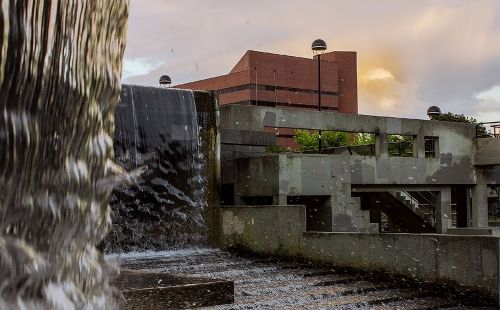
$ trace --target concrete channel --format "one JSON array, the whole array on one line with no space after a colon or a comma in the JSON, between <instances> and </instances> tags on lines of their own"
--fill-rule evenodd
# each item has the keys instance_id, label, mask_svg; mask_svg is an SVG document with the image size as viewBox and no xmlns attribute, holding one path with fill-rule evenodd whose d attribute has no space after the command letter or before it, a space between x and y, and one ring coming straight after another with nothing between
<instances>
[{"instance_id":1,"label":"concrete channel","mask_svg":"<svg viewBox=\"0 0 500 310\"><path fill-rule=\"evenodd\" d=\"M314 265L304 262L241 255L215 249L189 249L163 252L140 252L107 256L109 260L118 262L122 268L138 270L234 281L235 287L235 300L233 304L208 307L202 309L407 309L497 309L481 297L457 292L433 285L412 282L402 278L386 277L379 274L358 273L347 270Z\"/></svg>"}]
</instances>

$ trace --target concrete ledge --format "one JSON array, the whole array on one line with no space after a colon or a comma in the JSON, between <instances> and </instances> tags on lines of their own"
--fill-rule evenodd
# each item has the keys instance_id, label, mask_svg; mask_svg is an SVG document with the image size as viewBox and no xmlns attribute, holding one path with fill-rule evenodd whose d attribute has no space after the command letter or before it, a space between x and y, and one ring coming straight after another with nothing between
<instances>
[{"instance_id":1,"label":"concrete ledge","mask_svg":"<svg viewBox=\"0 0 500 310\"><path fill-rule=\"evenodd\" d=\"M288 109L283 109L270 107L235 105L226 105L220 107L220 118L222 128L229 128L247 130L262 130L266 127L279 128L292 128L315 129L338 131L357 132L376 133L383 132L393 134L399 134L416 135L420 134L429 135L446 130L459 134L471 139L475 136L475 125L466 123L446 122L389 117L355 114L308 110Z\"/></svg>"},{"instance_id":2,"label":"concrete ledge","mask_svg":"<svg viewBox=\"0 0 500 310\"><path fill-rule=\"evenodd\" d=\"M222 207L227 210L236 209L248 209L267 208L296 208L305 207L302 205L227 205Z\"/></svg>"},{"instance_id":3,"label":"concrete ledge","mask_svg":"<svg viewBox=\"0 0 500 310\"><path fill-rule=\"evenodd\" d=\"M276 145L276 134L271 132L245 130L225 129L220 129L221 137L221 143L224 144L242 145L253 146L261 146Z\"/></svg>"},{"instance_id":4,"label":"concrete ledge","mask_svg":"<svg viewBox=\"0 0 500 310\"><path fill-rule=\"evenodd\" d=\"M408 276L423 281L446 284L461 290L473 290L498 300L499 239L495 237L481 236L455 236L436 234L382 234L378 235L354 233L326 233L320 234L304 233L301 245L301 256L317 261L330 262L336 265L368 270L376 270Z\"/></svg>"},{"instance_id":5,"label":"concrete ledge","mask_svg":"<svg viewBox=\"0 0 500 310\"><path fill-rule=\"evenodd\" d=\"M498 228L475 228L469 227L471 228L452 228L447 230L447 234L452 235L460 235L479 236L491 236L500 237L500 227Z\"/></svg>"},{"instance_id":6,"label":"concrete ledge","mask_svg":"<svg viewBox=\"0 0 500 310\"><path fill-rule=\"evenodd\" d=\"M305 232L305 207L275 206L243 207L222 208L223 218L223 239L225 246L243 248L260 254L300 257L313 261L331 263L337 266L342 266L371 271L381 271L411 277L421 281L436 283L444 283L462 291L470 290L478 292L499 302L499 294L500 238L489 236L467 236L432 234L379 234L357 233Z\"/></svg>"},{"instance_id":7,"label":"concrete ledge","mask_svg":"<svg viewBox=\"0 0 500 310\"><path fill-rule=\"evenodd\" d=\"M190 277L161 273L147 272L127 270L122 270L120 277L114 282L124 296L126 309L189 309L197 307L221 305L222 304L229 304L234 302L234 283L231 281Z\"/></svg>"}]
</instances>

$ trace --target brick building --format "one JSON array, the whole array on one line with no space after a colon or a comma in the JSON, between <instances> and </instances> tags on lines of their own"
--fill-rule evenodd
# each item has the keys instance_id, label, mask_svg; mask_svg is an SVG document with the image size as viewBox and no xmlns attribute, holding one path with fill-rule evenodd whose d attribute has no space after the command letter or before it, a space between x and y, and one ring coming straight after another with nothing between
<instances>
[{"instance_id":1,"label":"brick building","mask_svg":"<svg viewBox=\"0 0 500 310\"><path fill-rule=\"evenodd\" d=\"M317 109L318 100L317 87L317 60L313 59L253 51L247 51L240 60L228 74L175 86L179 88L198 90L215 90L219 92L219 101L221 105L234 104L254 105L302 109ZM322 110L357 114L358 110L357 89L357 64L355 52L334 51L321 55L321 101ZM280 128L281 129L269 128L277 133L279 144L295 149L294 129Z\"/></svg>"}]
</instances>

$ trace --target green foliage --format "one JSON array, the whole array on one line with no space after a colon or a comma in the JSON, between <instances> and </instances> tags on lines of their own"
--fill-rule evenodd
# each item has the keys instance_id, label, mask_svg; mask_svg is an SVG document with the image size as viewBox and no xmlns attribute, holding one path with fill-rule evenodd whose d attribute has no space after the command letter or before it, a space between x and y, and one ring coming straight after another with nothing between
<instances>
[{"instance_id":1,"label":"green foliage","mask_svg":"<svg viewBox=\"0 0 500 310\"><path fill-rule=\"evenodd\" d=\"M388 142L391 143L409 142L413 142L413 136L403 135L388 135Z\"/></svg>"},{"instance_id":2,"label":"green foliage","mask_svg":"<svg viewBox=\"0 0 500 310\"><path fill-rule=\"evenodd\" d=\"M299 145L301 151L313 151L318 150L318 146L319 136L318 131L300 130L296 130L296 141ZM334 132L322 131L322 147L325 148L343 146L347 145L348 141L348 137L346 133Z\"/></svg>"},{"instance_id":3,"label":"green foliage","mask_svg":"<svg viewBox=\"0 0 500 310\"><path fill-rule=\"evenodd\" d=\"M284 146L280 145L269 145L271 146L266 146L265 151L268 153L283 153L287 151L287 150Z\"/></svg>"},{"instance_id":4,"label":"green foliage","mask_svg":"<svg viewBox=\"0 0 500 310\"><path fill-rule=\"evenodd\" d=\"M374 134L366 134L360 133L360 134L332 131L322 131L322 148L328 148L346 146L350 146L374 144ZM295 138L302 152L310 152L317 151L319 147L318 139L319 137L318 131L304 130L297 129L295 133Z\"/></svg>"},{"instance_id":5,"label":"green foliage","mask_svg":"<svg viewBox=\"0 0 500 310\"><path fill-rule=\"evenodd\" d=\"M358 134L357 135L357 140L355 144L352 145L365 145L374 144L375 142L375 136L374 134L360 133Z\"/></svg>"},{"instance_id":6,"label":"green foliage","mask_svg":"<svg viewBox=\"0 0 500 310\"><path fill-rule=\"evenodd\" d=\"M414 137L406 135L388 135L388 143L389 141L388 149L389 155L393 156L412 157L413 155L413 143Z\"/></svg>"},{"instance_id":7,"label":"green foliage","mask_svg":"<svg viewBox=\"0 0 500 310\"><path fill-rule=\"evenodd\" d=\"M449 112L448 113L444 113L437 115L432 115L430 120L457 122L463 123L478 124L477 120L472 117L466 117L465 115L461 114L456 114ZM478 135L483 136L489 136L489 133L487 131L486 127L484 125L480 125L476 128L478 128Z\"/></svg>"}]
</instances>

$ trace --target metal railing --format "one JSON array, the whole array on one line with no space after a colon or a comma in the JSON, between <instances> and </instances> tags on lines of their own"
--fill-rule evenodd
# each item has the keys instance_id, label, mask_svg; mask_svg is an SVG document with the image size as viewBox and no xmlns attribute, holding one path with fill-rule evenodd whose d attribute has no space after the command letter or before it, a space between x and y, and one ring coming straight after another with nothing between
<instances>
[{"instance_id":1,"label":"metal railing","mask_svg":"<svg viewBox=\"0 0 500 310\"><path fill-rule=\"evenodd\" d=\"M397 142L389 142L388 145L388 152L390 156L403 157L413 157L413 141L401 141Z\"/></svg>"},{"instance_id":2,"label":"metal railing","mask_svg":"<svg viewBox=\"0 0 500 310\"><path fill-rule=\"evenodd\" d=\"M326 147L322 148L322 154L328 154L335 155L342 154L347 152L351 155L368 156L375 156L375 144L366 144L362 145L345 146L333 147ZM294 153L317 154L319 154L319 149L313 149L315 150L293 151L290 152Z\"/></svg>"},{"instance_id":3,"label":"metal railing","mask_svg":"<svg viewBox=\"0 0 500 310\"><path fill-rule=\"evenodd\" d=\"M412 207L416 209L416 213L420 213L421 216L432 225L435 225L436 219L436 197L434 193L430 192L413 192L403 191L400 192L402 196L409 200ZM414 197L418 195L418 198ZM425 196L428 195L429 197Z\"/></svg>"},{"instance_id":4,"label":"metal railing","mask_svg":"<svg viewBox=\"0 0 500 310\"><path fill-rule=\"evenodd\" d=\"M491 122L484 122L476 124L476 138L499 137L500 137L500 121L493 121ZM489 127L490 127L491 132L488 132L486 128L486 133L484 129L482 128Z\"/></svg>"}]
</instances>

